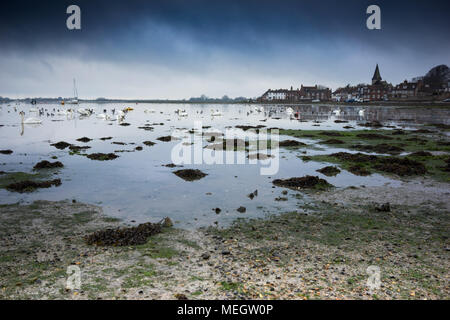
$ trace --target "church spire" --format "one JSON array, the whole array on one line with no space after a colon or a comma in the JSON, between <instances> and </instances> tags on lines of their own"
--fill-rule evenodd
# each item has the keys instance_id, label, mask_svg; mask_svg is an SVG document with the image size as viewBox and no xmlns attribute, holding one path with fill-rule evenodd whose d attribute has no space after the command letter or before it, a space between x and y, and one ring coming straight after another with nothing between
<instances>
[{"instance_id":1,"label":"church spire","mask_svg":"<svg viewBox=\"0 0 450 320\"><path fill-rule=\"evenodd\" d=\"M372 79L372 84L376 84L380 82L381 82L382 79L380 73L378 64L377 63L373 78Z\"/></svg>"}]
</instances>

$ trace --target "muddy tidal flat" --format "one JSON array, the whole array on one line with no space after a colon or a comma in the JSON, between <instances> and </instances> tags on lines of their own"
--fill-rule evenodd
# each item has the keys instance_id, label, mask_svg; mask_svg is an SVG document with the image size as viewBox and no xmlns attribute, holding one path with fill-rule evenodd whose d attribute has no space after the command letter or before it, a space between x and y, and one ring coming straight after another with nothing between
<instances>
[{"instance_id":1,"label":"muddy tidal flat","mask_svg":"<svg viewBox=\"0 0 450 320\"><path fill-rule=\"evenodd\" d=\"M450 136L450 110L443 108L307 105L299 106L207 105L131 105L123 120L113 120L113 112L125 107L120 105L92 104L75 107L96 109L91 115L67 114L67 109L57 105L37 106L47 111L33 115L43 120L41 125L22 125L17 112L24 110L31 117L30 105L1 105L0 113L0 299L448 299L450 295ZM241 156L248 164L174 163L172 151L177 145L188 147L199 141L204 154ZM68 268L75 265L81 271L80 288L67 288ZM373 289L368 284L370 266L380 269L379 287ZM261 168L278 163L278 170L271 175L261 175ZM277 145L270 144L272 131L279 133Z\"/></svg>"}]
</instances>

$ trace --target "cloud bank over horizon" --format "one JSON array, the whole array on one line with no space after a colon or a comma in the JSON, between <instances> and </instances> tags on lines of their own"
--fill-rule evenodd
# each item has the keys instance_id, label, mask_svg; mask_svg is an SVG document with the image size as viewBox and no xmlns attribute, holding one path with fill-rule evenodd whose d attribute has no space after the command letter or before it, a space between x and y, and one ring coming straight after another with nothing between
<instances>
[{"instance_id":1,"label":"cloud bank over horizon","mask_svg":"<svg viewBox=\"0 0 450 320\"><path fill-rule=\"evenodd\" d=\"M238 96L257 97L269 88L285 88L319 84L333 88L370 81L376 62L380 65L382 77L389 82L396 83L424 74L437 64L450 64L450 21L447 16L450 6L449 1L376 1L382 11L382 30L367 30L365 9L373 2L362 0L312 2L287 0L281 1L250 0L208 1L203 0L127 1L80 0L76 1L9 1L0 3L0 95L15 98L38 96L47 97L72 96L72 78L76 78L80 98L181 99L204 94L211 97ZM71 31L66 28L66 7L75 3L81 7L81 30Z\"/></svg>"}]
</instances>

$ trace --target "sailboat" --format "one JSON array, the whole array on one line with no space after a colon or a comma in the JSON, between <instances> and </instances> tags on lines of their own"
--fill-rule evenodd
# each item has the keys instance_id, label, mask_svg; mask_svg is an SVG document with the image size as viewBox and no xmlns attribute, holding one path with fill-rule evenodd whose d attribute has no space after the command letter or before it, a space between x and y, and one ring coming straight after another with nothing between
<instances>
[{"instance_id":1,"label":"sailboat","mask_svg":"<svg viewBox=\"0 0 450 320\"><path fill-rule=\"evenodd\" d=\"M68 101L65 103L72 104L78 104L78 95L76 87L76 83L75 79L73 79L74 89L74 99Z\"/></svg>"}]
</instances>

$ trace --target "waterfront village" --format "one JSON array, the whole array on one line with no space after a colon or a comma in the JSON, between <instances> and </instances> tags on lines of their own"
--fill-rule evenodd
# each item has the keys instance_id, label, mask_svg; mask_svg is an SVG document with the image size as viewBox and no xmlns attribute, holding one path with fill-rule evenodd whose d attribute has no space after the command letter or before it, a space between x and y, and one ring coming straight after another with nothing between
<instances>
[{"instance_id":1,"label":"waterfront village","mask_svg":"<svg viewBox=\"0 0 450 320\"><path fill-rule=\"evenodd\" d=\"M260 102L319 102L324 101L347 102L397 101L421 102L428 101L448 101L450 97L450 70L448 66L442 65L433 68L424 76L414 78L409 81L407 80L397 85L393 85L382 79L379 67L377 63L371 84L359 84L355 86L348 85L337 89L333 92L329 87L319 85L311 86L302 86L295 90L291 85L291 89L269 89L257 100Z\"/></svg>"}]
</instances>

